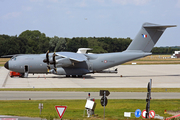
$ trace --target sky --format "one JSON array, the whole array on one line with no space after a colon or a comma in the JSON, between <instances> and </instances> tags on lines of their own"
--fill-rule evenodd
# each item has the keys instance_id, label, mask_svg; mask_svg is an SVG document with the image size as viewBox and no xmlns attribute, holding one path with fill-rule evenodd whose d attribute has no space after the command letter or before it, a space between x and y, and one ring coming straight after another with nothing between
<instances>
[{"instance_id":1,"label":"sky","mask_svg":"<svg viewBox=\"0 0 180 120\"><path fill-rule=\"evenodd\" d=\"M0 0L0 34L4 34L12 36L19 36L23 31L30 30L38 30L42 33L44 33L49 37L54 37L54 36L71 38L74 37L104 37L121 38L125 38L129 37L133 40L139 31L143 23L148 22L157 24L168 25L177 25L177 27L172 28L168 28L161 37L155 46L157 47L174 46L180 46L180 0Z\"/></svg>"}]
</instances>

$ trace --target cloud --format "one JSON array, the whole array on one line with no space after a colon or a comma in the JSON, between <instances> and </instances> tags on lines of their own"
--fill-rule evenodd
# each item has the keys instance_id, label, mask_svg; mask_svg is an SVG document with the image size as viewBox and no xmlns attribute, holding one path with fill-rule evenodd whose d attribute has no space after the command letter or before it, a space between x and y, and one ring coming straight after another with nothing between
<instances>
[{"instance_id":1,"label":"cloud","mask_svg":"<svg viewBox=\"0 0 180 120\"><path fill-rule=\"evenodd\" d=\"M95 0L100 3L104 3L106 1L102 0Z\"/></svg>"},{"instance_id":2,"label":"cloud","mask_svg":"<svg viewBox=\"0 0 180 120\"><path fill-rule=\"evenodd\" d=\"M30 0L30 2L47 2L48 1L52 3L58 3L59 1L63 1L61 0Z\"/></svg>"},{"instance_id":3,"label":"cloud","mask_svg":"<svg viewBox=\"0 0 180 120\"><path fill-rule=\"evenodd\" d=\"M54 3L58 3L58 0L49 0L49 1Z\"/></svg>"},{"instance_id":4,"label":"cloud","mask_svg":"<svg viewBox=\"0 0 180 120\"><path fill-rule=\"evenodd\" d=\"M138 5L142 5L146 4L151 0L112 0L113 3L124 5L131 4Z\"/></svg>"},{"instance_id":5,"label":"cloud","mask_svg":"<svg viewBox=\"0 0 180 120\"><path fill-rule=\"evenodd\" d=\"M32 2L43 2L45 0L29 0Z\"/></svg>"},{"instance_id":6,"label":"cloud","mask_svg":"<svg viewBox=\"0 0 180 120\"><path fill-rule=\"evenodd\" d=\"M176 6L180 8L180 0L177 0L177 2Z\"/></svg>"},{"instance_id":7,"label":"cloud","mask_svg":"<svg viewBox=\"0 0 180 120\"><path fill-rule=\"evenodd\" d=\"M82 0L79 5L81 7L86 7L87 5L85 1L86 0Z\"/></svg>"},{"instance_id":8,"label":"cloud","mask_svg":"<svg viewBox=\"0 0 180 120\"><path fill-rule=\"evenodd\" d=\"M10 12L12 13L8 13L0 18L4 19L8 19L15 18L19 16L20 16L21 12Z\"/></svg>"},{"instance_id":9,"label":"cloud","mask_svg":"<svg viewBox=\"0 0 180 120\"><path fill-rule=\"evenodd\" d=\"M32 9L32 7L26 6L22 6L22 9L27 11L31 11Z\"/></svg>"}]
</instances>

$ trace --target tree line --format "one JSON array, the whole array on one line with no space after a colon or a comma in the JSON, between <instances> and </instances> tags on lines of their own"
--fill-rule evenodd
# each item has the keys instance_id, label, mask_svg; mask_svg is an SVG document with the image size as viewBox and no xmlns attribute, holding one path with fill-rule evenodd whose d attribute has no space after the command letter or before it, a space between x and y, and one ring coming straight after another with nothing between
<instances>
[{"instance_id":1,"label":"tree line","mask_svg":"<svg viewBox=\"0 0 180 120\"><path fill-rule=\"evenodd\" d=\"M128 47L132 40L129 38L120 38L100 37L87 37L89 38L83 37L64 38L56 36L55 36L51 38L46 36L45 34L37 30L32 31L28 30L27 30L23 32L18 36L0 35L0 56L6 55L21 54L37 54L44 53L48 50L50 50L50 52L54 52L67 51L75 52L80 48L93 48L92 53L102 53L119 52L124 51ZM171 54L175 51L180 50L179 46L174 48L168 47L154 47L152 51L153 54Z\"/></svg>"}]
</instances>

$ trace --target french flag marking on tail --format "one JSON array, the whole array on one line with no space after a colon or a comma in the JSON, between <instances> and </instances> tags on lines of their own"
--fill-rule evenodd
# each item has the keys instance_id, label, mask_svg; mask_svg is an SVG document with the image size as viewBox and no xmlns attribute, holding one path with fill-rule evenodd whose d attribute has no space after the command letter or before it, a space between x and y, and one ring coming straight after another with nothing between
<instances>
[{"instance_id":1,"label":"french flag marking on tail","mask_svg":"<svg viewBox=\"0 0 180 120\"><path fill-rule=\"evenodd\" d=\"M143 39L144 38L147 38L147 34L142 34Z\"/></svg>"}]
</instances>

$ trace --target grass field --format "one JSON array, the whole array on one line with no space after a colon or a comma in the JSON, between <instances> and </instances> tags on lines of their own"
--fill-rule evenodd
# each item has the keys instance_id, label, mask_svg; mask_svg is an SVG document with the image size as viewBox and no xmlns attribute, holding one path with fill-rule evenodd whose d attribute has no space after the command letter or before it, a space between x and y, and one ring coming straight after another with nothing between
<instances>
[{"instance_id":1,"label":"grass field","mask_svg":"<svg viewBox=\"0 0 180 120\"><path fill-rule=\"evenodd\" d=\"M3 115L24 116L32 117L51 118L58 118L54 105L63 105L67 106L67 109L63 117L63 119L87 119L87 116L83 117L83 115L85 107L86 100L32 100L26 101L22 100L14 101L9 101L5 100L7 101L0 101L0 113ZM106 113L106 116L105 114L107 120L113 120L126 119L122 116L124 116L124 112L135 112L136 109L144 110L146 107L146 101L144 100L108 100L108 103L105 109ZM180 100L151 100L150 107L150 109L155 111L155 112L161 116L167 117L173 115L164 114L165 109L168 111L179 111L180 109ZM92 117L92 119L103 119L103 110L104 110L100 103L100 100L95 100L96 104L97 103L95 111L95 117ZM39 115L40 113L38 107L39 103L43 103L44 109L43 107L42 113L43 114ZM134 119L135 117L133 113L131 119Z\"/></svg>"},{"instance_id":2,"label":"grass field","mask_svg":"<svg viewBox=\"0 0 180 120\"><path fill-rule=\"evenodd\" d=\"M11 59L9 58L0 58L0 66L2 66L9 60Z\"/></svg>"},{"instance_id":3,"label":"grass field","mask_svg":"<svg viewBox=\"0 0 180 120\"><path fill-rule=\"evenodd\" d=\"M150 56L149 56L135 60L124 63L124 65L129 65L133 63L140 64L138 65L145 64L180 64L180 59L178 58L173 58L173 59L169 57L172 55L152 55Z\"/></svg>"},{"instance_id":4,"label":"grass field","mask_svg":"<svg viewBox=\"0 0 180 120\"><path fill-rule=\"evenodd\" d=\"M147 88L0 88L0 91L65 91L80 92L99 92L101 90L109 90L111 92L147 92ZM152 90L150 91L155 92L180 92L180 88L152 88Z\"/></svg>"}]
</instances>

